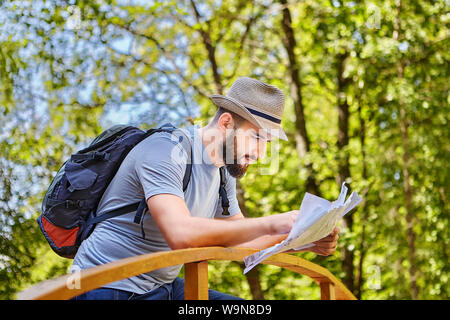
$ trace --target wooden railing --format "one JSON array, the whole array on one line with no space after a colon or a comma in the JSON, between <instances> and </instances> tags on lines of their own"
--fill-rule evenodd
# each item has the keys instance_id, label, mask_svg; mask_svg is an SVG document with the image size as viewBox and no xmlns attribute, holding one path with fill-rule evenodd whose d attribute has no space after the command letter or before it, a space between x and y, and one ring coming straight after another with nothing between
<instances>
[{"instance_id":1,"label":"wooden railing","mask_svg":"<svg viewBox=\"0 0 450 320\"><path fill-rule=\"evenodd\" d=\"M162 268L181 264L185 264L185 300L208 300L208 260L225 260L242 261L244 257L256 252L258 250L242 248L204 247L169 251L142 255L128 258L81 271L76 275L70 274L42 282L18 294L18 299L25 299L40 300L45 299L60 300L69 299L112 282L127 278ZM356 299L354 295L332 274L326 269L296 256L284 253L280 253L272 256L261 263L275 265L312 278L320 287L322 300L339 299L343 300Z\"/></svg>"}]
</instances>

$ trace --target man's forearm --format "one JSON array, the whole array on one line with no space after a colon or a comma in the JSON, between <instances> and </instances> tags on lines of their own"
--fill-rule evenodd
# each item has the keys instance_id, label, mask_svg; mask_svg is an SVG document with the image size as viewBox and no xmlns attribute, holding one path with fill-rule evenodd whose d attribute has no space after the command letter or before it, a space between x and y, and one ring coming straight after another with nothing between
<instances>
[{"instance_id":1,"label":"man's forearm","mask_svg":"<svg viewBox=\"0 0 450 320\"><path fill-rule=\"evenodd\" d=\"M254 241L258 238L264 238L266 234L270 233L270 228L264 218L253 218L231 221L224 221L195 217L190 217L178 225L177 235L179 239L185 239L181 243L181 247L193 247L212 246L216 245L221 246L236 246L242 243L250 243Z\"/></svg>"},{"instance_id":2,"label":"man's forearm","mask_svg":"<svg viewBox=\"0 0 450 320\"><path fill-rule=\"evenodd\" d=\"M293 211L281 214L254 218L238 219L230 218L223 221L192 216L186 206L183 199L170 194L161 194L151 197L147 200L149 209L152 213L152 217L158 226L167 242L172 249L179 249L193 247L216 246L235 246L255 239L267 235L285 235L290 231L299 211Z\"/></svg>"},{"instance_id":3,"label":"man's forearm","mask_svg":"<svg viewBox=\"0 0 450 320\"><path fill-rule=\"evenodd\" d=\"M256 249L264 249L274 245L281 242L282 241L287 237L287 233L282 235L267 235L259 237L250 241L249 241L235 245L237 247L242 247Z\"/></svg>"}]
</instances>

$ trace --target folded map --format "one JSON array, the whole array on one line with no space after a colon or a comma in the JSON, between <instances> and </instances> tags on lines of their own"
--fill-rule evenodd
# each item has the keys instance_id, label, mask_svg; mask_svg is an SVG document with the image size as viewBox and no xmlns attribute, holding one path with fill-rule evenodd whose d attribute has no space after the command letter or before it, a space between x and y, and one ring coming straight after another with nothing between
<instances>
[{"instance_id":1,"label":"folded map","mask_svg":"<svg viewBox=\"0 0 450 320\"><path fill-rule=\"evenodd\" d=\"M279 243L273 246L260 251L244 258L245 267L244 274L263 261L272 255L289 250L299 250L314 246L314 242L319 240L329 235L343 216L357 206L363 200L355 191L345 200L348 189L343 182L338 199L332 202L306 192L301 204L299 213L293 226L286 239Z\"/></svg>"}]
</instances>

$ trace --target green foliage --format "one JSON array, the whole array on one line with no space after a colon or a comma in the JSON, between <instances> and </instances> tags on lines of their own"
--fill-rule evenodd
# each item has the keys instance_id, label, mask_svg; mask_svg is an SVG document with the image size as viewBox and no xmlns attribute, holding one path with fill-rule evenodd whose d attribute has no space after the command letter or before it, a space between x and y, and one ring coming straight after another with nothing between
<instances>
[{"instance_id":1,"label":"green foliage","mask_svg":"<svg viewBox=\"0 0 450 320\"><path fill-rule=\"evenodd\" d=\"M449 129L449 25L446 1L405 0L371 1L300 1L287 3L291 16L306 126L311 145L309 152L302 151L293 100L295 91L289 77L290 63L284 45L284 32L281 25L284 2L250 1L71 1L53 0L49 1L0 1L0 264L0 299L11 299L17 291L43 280L66 273L71 260L60 259L50 251L35 222L45 190L64 159L112 123L123 122L146 127L168 121L183 125L193 122L203 124L216 112L207 95L225 91L238 76L248 75L278 86L286 93L286 110L282 123L291 141L272 142L279 151L270 155L271 165L263 160L248 170L247 176L241 181L248 215L254 217L297 209L306 190L305 184L312 175L323 197L333 199L339 194L338 179L342 164L348 162L350 173L347 183L364 197L364 203L353 215L352 226L342 224L338 251L327 259L307 252L298 255L326 267L339 278L349 277L355 284L355 293L363 299L408 299L414 296L411 284L411 229L415 237L413 253L419 299L449 299L449 174L448 166L450 138ZM276 267L260 266L260 285L266 299L316 299L321 291L310 279ZM212 288L250 299L253 295L239 264L226 262L211 262L210 283ZM349 110L347 146L339 147L339 106L346 103ZM342 265L349 251L353 253L354 274L347 275ZM406 185L411 187L411 204L407 200Z\"/></svg>"}]
</instances>

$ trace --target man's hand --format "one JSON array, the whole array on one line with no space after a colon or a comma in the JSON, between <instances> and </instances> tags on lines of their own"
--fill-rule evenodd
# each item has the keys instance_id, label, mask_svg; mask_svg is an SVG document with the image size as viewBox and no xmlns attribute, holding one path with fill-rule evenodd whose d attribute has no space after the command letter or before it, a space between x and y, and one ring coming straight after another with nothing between
<instances>
[{"instance_id":1,"label":"man's hand","mask_svg":"<svg viewBox=\"0 0 450 320\"><path fill-rule=\"evenodd\" d=\"M270 225L269 230L269 234L273 235L288 234L291 230L299 213L299 209L279 214L276 214L264 217Z\"/></svg>"},{"instance_id":2,"label":"man's hand","mask_svg":"<svg viewBox=\"0 0 450 320\"><path fill-rule=\"evenodd\" d=\"M328 256L334 253L337 246L337 242L339 237L338 232L339 234L339 229L335 227L331 234L317 241L313 242L315 246L305 249L305 251L308 251L313 252L319 255L326 256Z\"/></svg>"}]
</instances>

